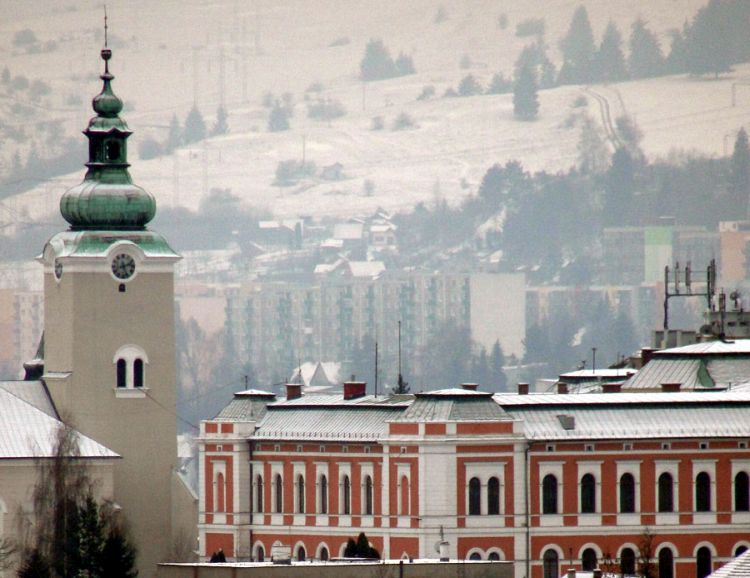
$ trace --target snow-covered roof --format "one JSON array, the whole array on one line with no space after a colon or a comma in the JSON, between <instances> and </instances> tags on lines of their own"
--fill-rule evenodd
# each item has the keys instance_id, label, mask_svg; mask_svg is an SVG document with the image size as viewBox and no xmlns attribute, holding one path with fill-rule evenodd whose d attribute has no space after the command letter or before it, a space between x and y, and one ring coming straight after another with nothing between
<instances>
[{"instance_id":1,"label":"snow-covered roof","mask_svg":"<svg viewBox=\"0 0 750 578\"><path fill-rule=\"evenodd\" d=\"M353 277L362 277L375 278L385 271L385 264L381 261L351 261L349 264L350 270Z\"/></svg>"},{"instance_id":2,"label":"snow-covered roof","mask_svg":"<svg viewBox=\"0 0 750 578\"><path fill-rule=\"evenodd\" d=\"M334 224L333 235L334 239L351 240L361 240L363 236L364 226L362 223L340 223L335 225Z\"/></svg>"},{"instance_id":3,"label":"snow-covered roof","mask_svg":"<svg viewBox=\"0 0 750 578\"><path fill-rule=\"evenodd\" d=\"M717 340L698 343L663 350L654 352L654 357L658 357L676 355L688 355L692 356L701 355L737 355L739 354L750 355L750 339L737 339L730 341L725 341Z\"/></svg>"},{"instance_id":4,"label":"snow-covered roof","mask_svg":"<svg viewBox=\"0 0 750 578\"><path fill-rule=\"evenodd\" d=\"M714 572L707 577L709 578L750 578L750 550L748 550L731 560Z\"/></svg>"},{"instance_id":5,"label":"snow-covered roof","mask_svg":"<svg viewBox=\"0 0 750 578\"><path fill-rule=\"evenodd\" d=\"M45 458L55 456L55 445L59 430L63 425L61 421L11 393L6 389L0 388L0 443L0 459ZM117 454L87 436L77 432L79 456L83 458L119 458Z\"/></svg>"}]
</instances>

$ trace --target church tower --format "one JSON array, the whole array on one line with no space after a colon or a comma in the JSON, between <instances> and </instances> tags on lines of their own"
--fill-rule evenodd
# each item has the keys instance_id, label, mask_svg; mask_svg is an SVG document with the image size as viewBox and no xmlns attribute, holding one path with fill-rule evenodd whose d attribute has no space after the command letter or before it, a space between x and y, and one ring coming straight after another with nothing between
<instances>
[{"instance_id":1,"label":"church tower","mask_svg":"<svg viewBox=\"0 0 750 578\"><path fill-rule=\"evenodd\" d=\"M60 202L60 211L70 227L49 239L39 260L44 265L45 319L44 348L45 358L44 381L62 418L67 419L81 432L115 451L122 457L115 469L114 500L122 509L139 550L138 565L142 578L154 576L157 562L165 560L171 545L171 488L176 462L176 391L174 315L174 266L179 258L162 236L145 228L155 214L155 197L133 183L128 171L127 140L132 133L119 115L124 104L113 92L109 63L113 53L106 46L105 36L104 60L103 87L92 103L95 114L84 133L90 143L85 180L65 193Z\"/></svg>"}]
</instances>

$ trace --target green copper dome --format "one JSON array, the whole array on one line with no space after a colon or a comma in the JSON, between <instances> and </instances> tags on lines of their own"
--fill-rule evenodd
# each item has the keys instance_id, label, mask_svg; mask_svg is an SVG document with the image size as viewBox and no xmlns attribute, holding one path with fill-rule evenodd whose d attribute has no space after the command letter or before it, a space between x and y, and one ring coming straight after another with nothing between
<instances>
[{"instance_id":1,"label":"green copper dome","mask_svg":"<svg viewBox=\"0 0 750 578\"><path fill-rule=\"evenodd\" d=\"M82 183L66 191L59 204L63 218L71 225L71 229L128 230L144 229L146 224L155 216L156 205L154 197L144 189L134 184L128 171L127 152L127 139L132 133L125 122L118 116L123 107L122 100L112 92L111 83L114 76L109 73L108 62L111 58L111 50L104 48L101 53L105 66L105 71L100 77L103 82L102 91L92 100L92 106L97 115L91 119L84 133L89 141L89 159L86 165L88 170Z\"/></svg>"}]
</instances>

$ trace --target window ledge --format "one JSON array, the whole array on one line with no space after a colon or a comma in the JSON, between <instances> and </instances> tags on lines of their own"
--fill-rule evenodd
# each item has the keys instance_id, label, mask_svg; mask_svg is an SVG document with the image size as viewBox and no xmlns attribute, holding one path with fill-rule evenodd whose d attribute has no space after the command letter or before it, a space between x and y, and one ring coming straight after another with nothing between
<instances>
[{"instance_id":1,"label":"window ledge","mask_svg":"<svg viewBox=\"0 0 750 578\"><path fill-rule=\"evenodd\" d=\"M115 396L118 398L142 398L146 397L149 388L119 388L115 387L114 390Z\"/></svg>"}]
</instances>

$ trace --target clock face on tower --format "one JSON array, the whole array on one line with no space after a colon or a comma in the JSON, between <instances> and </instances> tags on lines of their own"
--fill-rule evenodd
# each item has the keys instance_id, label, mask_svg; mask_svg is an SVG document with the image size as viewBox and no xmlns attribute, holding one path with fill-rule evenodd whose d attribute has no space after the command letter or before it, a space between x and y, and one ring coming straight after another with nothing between
<instances>
[{"instance_id":1,"label":"clock face on tower","mask_svg":"<svg viewBox=\"0 0 750 578\"><path fill-rule=\"evenodd\" d=\"M136 265L133 257L124 253L116 255L112 260L111 265L111 269L114 276L119 279L123 280L131 278L135 271Z\"/></svg>"}]
</instances>

